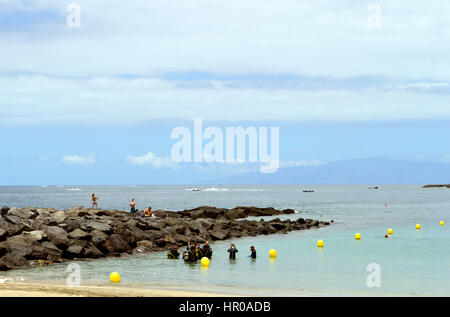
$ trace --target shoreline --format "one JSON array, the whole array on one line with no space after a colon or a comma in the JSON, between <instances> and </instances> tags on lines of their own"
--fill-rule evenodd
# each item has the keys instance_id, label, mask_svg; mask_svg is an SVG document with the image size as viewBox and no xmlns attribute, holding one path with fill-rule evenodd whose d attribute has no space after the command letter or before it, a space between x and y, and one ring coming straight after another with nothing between
<instances>
[{"instance_id":1,"label":"shoreline","mask_svg":"<svg viewBox=\"0 0 450 317\"><path fill-rule=\"evenodd\" d=\"M70 287L62 284L25 283L24 283L0 284L0 297L237 297L235 296L243 297L240 295L235 295L220 293L214 293L195 291L174 290L164 289L151 289L119 285L115 286L100 286L88 285L74 286Z\"/></svg>"}]
</instances>

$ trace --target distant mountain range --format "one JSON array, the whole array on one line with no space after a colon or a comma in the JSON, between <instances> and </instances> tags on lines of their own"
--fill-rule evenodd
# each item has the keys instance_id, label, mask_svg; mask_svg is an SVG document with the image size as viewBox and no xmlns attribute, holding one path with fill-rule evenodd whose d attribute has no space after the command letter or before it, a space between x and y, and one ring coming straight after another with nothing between
<instances>
[{"instance_id":1,"label":"distant mountain range","mask_svg":"<svg viewBox=\"0 0 450 317\"><path fill-rule=\"evenodd\" d=\"M308 166L301 166L284 168L280 168L277 172L272 174L250 173L214 180L210 180L210 184L424 184L446 184L450 183L450 163L409 161L375 158L363 159L346 160L328 163L324 165Z\"/></svg>"}]
</instances>

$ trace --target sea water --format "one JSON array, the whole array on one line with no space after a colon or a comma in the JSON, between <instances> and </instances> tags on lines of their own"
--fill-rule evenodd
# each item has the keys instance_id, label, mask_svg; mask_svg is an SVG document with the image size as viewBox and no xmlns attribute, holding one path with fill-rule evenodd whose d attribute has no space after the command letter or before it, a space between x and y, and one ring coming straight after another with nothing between
<instances>
[{"instance_id":1,"label":"sea water","mask_svg":"<svg viewBox=\"0 0 450 317\"><path fill-rule=\"evenodd\" d=\"M239 251L236 260L229 260L227 250L231 241L213 242L214 255L209 268L202 268L200 264L186 264L181 260L168 260L165 251L119 258L79 261L82 285L110 285L109 274L114 271L121 273L122 281L114 287L134 286L138 287L225 293L226 294L287 296L310 295L393 295L450 296L450 189L441 188L425 189L417 185L379 186L379 190L369 189L369 185L253 186L198 186L61 186L0 187L0 203L12 207L36 206L63 209L81 205L89 206L92 192L99 197L99 208L128 210L130 198L135 198L138 210L150 206L154 209L179 210L205 205L229 208L237 206L275 207L279 209L292 208L299 214L279 216L284 219L310 218L334 222L329 226L318 229L295 231L285 234L241 238L233 240ZM70 274L67 270L68 262L47 267L1 272L6 276L31 282L64 283ZM380 268L379 288L367 282L373 272L366 269L373 262ZM249 245L255 245L258 258L254 261L249 258ZM269 258L268 250L275 248L278 254L276 259ZM388 228L393 228L394 232L388 239L384 238ZM320 238L325 244L323 248L317 248L316 243ZM353 238L356 232L362 233L360 242ZM421 223L421 230L414 229L417 223ZM311 193L303 193L304 189L315 190ZM203 191L191 191L197 187ZM447 225L439 226L441 220Z\"/></svg>"}]
</instances>

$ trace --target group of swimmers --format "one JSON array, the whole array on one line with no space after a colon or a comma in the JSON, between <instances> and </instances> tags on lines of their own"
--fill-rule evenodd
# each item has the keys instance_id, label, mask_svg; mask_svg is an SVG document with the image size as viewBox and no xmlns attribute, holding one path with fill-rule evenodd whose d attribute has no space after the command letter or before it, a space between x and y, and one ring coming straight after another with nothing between
<instances>
[{"instance_id":1,"label":"group of swimmers","mask_svg":"<svg viewBox=\"0 0 450 317\"><path fill-rule=\"evenodd\" d=\"M204 256L211 260L213 252L207 240L204 245L200 248L199 242L194 244L190 246L188 245L182 256L184 261L194 263L198 260L202 259ZM167 255L169 259L178 259L180 255L177 244L174 247L170 248ZM235 260L238 250L234 244L232 244L228 250L229 255L229 259ZM256 260L256 250L254 246L250 246L250 251L251 253L249 257Z\"/></svg>"}]
</instances>

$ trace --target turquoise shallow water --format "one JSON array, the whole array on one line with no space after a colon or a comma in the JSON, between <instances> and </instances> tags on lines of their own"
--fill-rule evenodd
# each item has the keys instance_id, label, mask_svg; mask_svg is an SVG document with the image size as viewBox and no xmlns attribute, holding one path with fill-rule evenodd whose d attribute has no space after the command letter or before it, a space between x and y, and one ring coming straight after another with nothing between
<instances>
[{"instance_id":1,"label":"turquoise shallow water","mask_svg":"<svg viewBox=\"0 0 450 317\"><path fill-rule=\"evenodd\" d=\"M79 187L80 190L66 190L71 187L0 187L0 203L15 206L35 205L65 208L89 203L89 196L92 191L101 196L101 207L125 209L129 199L134 196L139 204L174 210L204 205L227 207L242 205L270 206L295 209L299 214L280 217L295 219L300 216L335 221L331 226L318 229L293 232L286 234L237 239L233 241L239 250L237 261L230 261L227 257L228 241L213 243L214 255L210 267L204 270L199 264L187 265L181 260L167 260L165 251L126 258L80 261L82 285L109 285L108 276L111 271L119 271L123 281L115 287L133 286L218 292L247 295L259 295L292 296L305 294L312 295L395 295L450 296L450 234L449 229L450 189L424 189L419 186L381 186L379 190L369 190L367 186L230 186L213 188L199 192L188 191L186 186L146 187ZM51 267L6 272L2 275L34 281L64 282L69 274L66 270L68 264L58 264ZM366 269L369 263L377 263L381 270L381 287L368 288L366 280L370 273ZM257 261L248 259L250 245L255 245L258 253ZM276 260L269 260L267 251L273 247L279 252ZM387 239L383 237L390 226L394 229L394 235ZM325 246L322 250L315 246L318 239L324 240ZM353 240L355 232L360 232L363 237L360 241ZM302 189L312 189L315 193L303 193ZM423 226L421 230L414 229L417 222ZM445 220L446 226L439 226L439 220Z\"/></svg>"}]
</instances>

